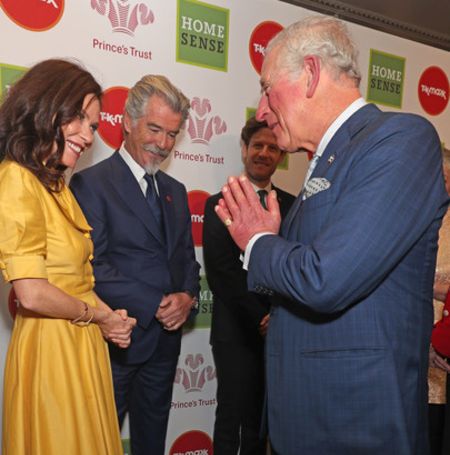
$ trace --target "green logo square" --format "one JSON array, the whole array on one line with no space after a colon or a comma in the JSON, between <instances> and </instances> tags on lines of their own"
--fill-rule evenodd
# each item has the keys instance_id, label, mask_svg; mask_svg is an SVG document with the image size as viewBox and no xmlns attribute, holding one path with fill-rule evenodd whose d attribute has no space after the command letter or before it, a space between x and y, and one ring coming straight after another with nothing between
<instances>
[{"instance_id":1,"label":"green logo square","mask_svg":"<svg viewBox=\"0 0 450 455\"><path fill-rule=\"evenodd\" d=\"M211 290L210 290L205 276L200 276L200 293L199 306L198 313L195 318L188 320L185 325L185 329L189 330L196 329L206 329L211 327L211 321L213 302L213 295Z\"/></svg>"},{"instance_id":2,"label":"green logo square","mask_svg":"<svg viewBox=\"0 0 450 455\"><path fill-rule=\"evenodd\" d=\"M405 73L405 58L385 53L377 50L371 49L370 54L370 59L368 75L367 94L367 101L369 101L392 107L401 108Z\"/></svg>"},{"instance_id":3,"label":"green logo square","mask_svg":"<svg viewBox=\"0 0 450 455\"><path fill-rule=\"evenodd\" d=\"M127 439L122 439L122 444L124 455L132 455L130 444L130 440L129 438Z\"/></svg>"},{"instance_id":4,"label":"green logo square","mask_svg":"<svg viewBox=\"0 0 450 455\"><path fill-rule=\"evenodd\" d=\"M9 89L13 83L17 81L27 70L27 68L5 64L0 63L0 100L6 95Z\"/></svg>"},{"instance_id":5,"label":"green logo square","mask_svg":"<svg viewBox=\"0 0 450 455\"><path fill-rule=\"evenodd\" d=\"M229 14L229 10L194 0L178 0L177 7L177 39L176 60L180 62L217 70L227 72L228 56Z\"/></svg>"}]
</instances>

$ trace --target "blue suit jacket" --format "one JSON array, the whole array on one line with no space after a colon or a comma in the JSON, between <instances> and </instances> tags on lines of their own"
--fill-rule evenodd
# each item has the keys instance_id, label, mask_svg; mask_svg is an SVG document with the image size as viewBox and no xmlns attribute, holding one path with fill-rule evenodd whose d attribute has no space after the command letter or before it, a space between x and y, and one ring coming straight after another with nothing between
<instances>
[{"instance_id":1,"label":"blue suit jacket","mask_svg":"<svg viewBox=\"0 0 450 455\"><path fill-rule=\"evenodd\" d=\"M302 201L299 196L282 225L280 236L264 236L255 243L251 254L248 277L249 289L265 293L269 289L281 294L271 316L267 341L268 416L270 437L276 452L285 455L373 455L424 455L428 453L426 430L428 348L433 319L432 298L438 231L448 200L443 183L440 144L434 128L425 120L415 115L383 113L374 105L367 105L350 117L337 132L327 147L312 176L326 178L332 186Z\"/></svg>"},{"instance_id":2,"label":"blue suit jacket","mask_svg":"<svg viewBox=\"0 0 450 455\"><path fill-rule=\"evenodd\" d=\"M171 332L165 331L154 316L164 294L188 290L195 296L199 291L199 266L196 261L191 232L191 221L185 188L182 184L161 171L158 172L158 184L166 233L166 242L161 238L148 204L133 174L117 151L109 158L74 175L71 180L70 186L93 229L95 290L104 301L114 309L125 308L129 314L137 319L138 323L132 334L131 346L125 350L110 346L111 355L123 363L140 363L148 359L153 352L160 337L165 337L164 346L178 356L180 347L181 331Z\"/></svg>"}]
</instances>

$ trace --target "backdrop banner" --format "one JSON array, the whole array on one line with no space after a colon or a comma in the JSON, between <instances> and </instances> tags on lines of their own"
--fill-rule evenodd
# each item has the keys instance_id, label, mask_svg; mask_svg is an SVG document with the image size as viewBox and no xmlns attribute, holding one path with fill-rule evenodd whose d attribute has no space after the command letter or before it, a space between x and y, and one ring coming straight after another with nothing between
<instances>
[{"instance_id":1,"label":"backdrop banner","mask_svg":"<svg viewBox=\"0 0 450 455\"><path fill-rule=\"evenodd\" d=\"M110 156L121 143L122 110L128 89L145 74L164 74L191 99L191 113L170 157L164 164L164 170L187 186L197 258L202 265L202 231L205 199L211 194L218 192L228 176L242 172L239 136L246 119L256 108L259 97L259 74L267 42L284 27L303 17L314 13L302 8L275 0L211 0L207 2L192 0L0 0L0 95L4 95L17 78L38 61L53 57L74 58L80 61L98 78L105 90L98 137L92 150L79 160L78 169L85 168ZM448 52L350 23L349 27L360 50L359 61L363 76L361 83L363 96L384 110L412 112L425 116L434 124L444 143L450 144L450 111L448 107L450 64ZM215 408L216 375L209 344L212 297L202 270L200 309L196 321L185 328L174 387L165 453L171 455L212 454L212 436ZM274 176L275 184L295 195L300 190L308 163L307 154L295 154L285 159ZM0 288L0 363L3 367L12 324L15 301L9 301L9 285L2 282ZM125 452L129 453L127 424L123 431Z\"/></svg>"}]
</instances>

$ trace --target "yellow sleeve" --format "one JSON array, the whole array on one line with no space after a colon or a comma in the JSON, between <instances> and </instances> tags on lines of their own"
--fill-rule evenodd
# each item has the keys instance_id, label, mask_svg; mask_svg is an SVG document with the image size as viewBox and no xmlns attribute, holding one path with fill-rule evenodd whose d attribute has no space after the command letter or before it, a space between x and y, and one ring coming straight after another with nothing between
<instances>
[{"instance_id":1,"label":"yellow sleeve","mask_svg":"<svg viewBox=\"0 0 450 455\"><path fill-rule=\"evenodd\" d=\"M0 166L0 267L6 282L22 278L47 278L47 272L45 263L46 251L46 230L45 219L39 196L43 188L37 179L28 171L16 163L5 161Z\"/></svg>"}]
</instances>

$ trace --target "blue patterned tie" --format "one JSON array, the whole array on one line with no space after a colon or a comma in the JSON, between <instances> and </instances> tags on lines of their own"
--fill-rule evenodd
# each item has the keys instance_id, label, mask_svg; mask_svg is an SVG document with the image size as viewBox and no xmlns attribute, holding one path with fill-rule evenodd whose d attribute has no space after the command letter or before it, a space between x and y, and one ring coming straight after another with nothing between
<instances>
[{"instance_id":1,"label":"blue patterned tie","mask_svg":"<svg viewBox=\"0 0 450 455\"><path fill-rule=\"evenodd\" d=\"M152 214L155 219L164 239L164 229L162 213L161 202L155 186L155 180L156 176L149 174L145 174L144 178L147 182L146 199L151 209Z\"/></svg>"},{"instance_id":2,"label":"blue patterned tie","mask_svg":"<svg viewBox=\"0 0 450 455\"><path fill-rule=\"evenodd\" d=\"M303 189L305 189L306 185L308 182L320 158L321 157L316 154L314 154L314 155L309 164L309 165L305 179L303 186Z\"/></svg>"}]
</instances>

